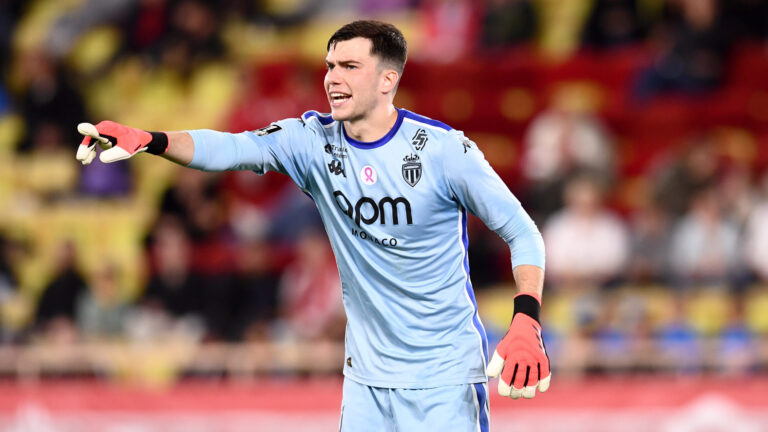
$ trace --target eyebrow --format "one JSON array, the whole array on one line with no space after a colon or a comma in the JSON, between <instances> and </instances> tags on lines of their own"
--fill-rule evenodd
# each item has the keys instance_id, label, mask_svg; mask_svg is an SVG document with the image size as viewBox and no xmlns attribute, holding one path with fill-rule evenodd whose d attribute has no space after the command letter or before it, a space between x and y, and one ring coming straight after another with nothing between
<instances>
[{"instance_id":1,"label":"eyebrow","mask_svg":"<svg viewBox=\"0 0 768 432\"><path fill-rule=\"evenodd\" d=\"M341 66L354 65L362 65L362 63L358 61L354 60L345 60L334 62L330 61L326 59L326 65L329 66L337 64Z\"/></svg>"}]
</instances>

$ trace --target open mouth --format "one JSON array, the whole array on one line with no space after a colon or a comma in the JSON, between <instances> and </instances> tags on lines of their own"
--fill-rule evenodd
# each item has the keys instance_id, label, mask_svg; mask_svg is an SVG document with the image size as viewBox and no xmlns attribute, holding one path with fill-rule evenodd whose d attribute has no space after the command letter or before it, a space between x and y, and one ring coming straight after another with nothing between
<instances>
[{"instance_id":1,"label":"open mouth","mask_svg":"<svg viewBox=\"0 0 768 432\"><path fill-rule=\"evenodd\" d=\"M333 107L337 107L341 106L348 101L351 97L351 95L345 93L337 92L332 92L328 95L330 96L331 104Z\"/></svg>"}]
</instances>

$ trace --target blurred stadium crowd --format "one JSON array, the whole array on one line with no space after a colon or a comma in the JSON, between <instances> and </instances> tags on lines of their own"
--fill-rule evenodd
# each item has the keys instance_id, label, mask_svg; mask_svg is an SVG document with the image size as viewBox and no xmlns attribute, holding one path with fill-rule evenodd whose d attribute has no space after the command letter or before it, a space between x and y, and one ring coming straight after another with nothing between
<instances>
[{"instance_id":1,"label":"blurred stadium crowd","mask_svg":"<svg viewBox=\"0 0 768 432\"><path fill-rule=\"evenodd\" d=\"M562 373L647 371L753 373L768 370L768 79L768 3L761 0L293 0L94 0L34 1L6 0L0 4L0 373L14 375L27 364L22 355L36 347L129 346L183 347L181 357L197 355L187 347L245 346L241 342L324 344L335 353L343 339L344 322L337 270L313 204L281 175L258 176L250 172L200 173L149 156L123 163L80 166L74 159L77 122L109 119L149 130L199 129L252 130L311 109L326 110L322 81L326 40L338 26L356 17L370 16L396 23L406 34L412 51L395 103L466 131L538 222L547 246L547 277L544 308L548 344L555 369ZM511 273L506 245L476 219L471 222L470 262L475 289L491 340L504 333L511 315ZM212 371L228 361L211 355ZM152 363L153 356L143 350L140 359Z\"/></svg>"}]
</instances>

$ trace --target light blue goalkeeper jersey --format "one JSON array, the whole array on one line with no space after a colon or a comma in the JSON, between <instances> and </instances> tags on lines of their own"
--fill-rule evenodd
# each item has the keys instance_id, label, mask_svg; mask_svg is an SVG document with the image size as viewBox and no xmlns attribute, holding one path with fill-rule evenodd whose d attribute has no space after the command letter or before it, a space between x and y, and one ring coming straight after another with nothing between
<instances>
[{"instance_id":1,"label":"light blue goalkeeper jersey","mask_svg":"<svg viewBox=\"0 0 768 432\"><path fill-rule=\"evenodd\" d=\"M234 134L203 130L189 131L194 140L194 157L189 167L204 170L252 170L260 174L270 171L285 173L315 201L330 239L342 281L344 306L347 315L345 377L369 386L396 388L424 388L484 382L488 353L486 335L478 313L468 267L467 210L478 216L510 245L512 265L529 264L544 267L544 246L538 229L474 143L461 132L439 122L399 108L396 124L385 136L374 142L362 143L347 136L342 123L334 121L330 115L310 111L297 118L279 121L257 131Z\"/></svg>"}]
</instances>

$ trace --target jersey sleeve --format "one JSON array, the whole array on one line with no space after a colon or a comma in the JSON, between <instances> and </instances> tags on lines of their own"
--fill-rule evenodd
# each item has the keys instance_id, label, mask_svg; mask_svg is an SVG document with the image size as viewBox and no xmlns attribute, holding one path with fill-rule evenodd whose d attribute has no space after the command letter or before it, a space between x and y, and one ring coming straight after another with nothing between
<instances>
[{"instance_id":1,"label":"jersey sleeve","mask_svg":"<svg viewBox=\"0 0 768 432\"><path fill-rule=\"evenodd\" d=\"M269 171L278 172L288 175L302 190L307 188L307 174L310 162L311 141L314 133L306 126L303 120L297 118L281 120L259 130L236 133L228 133L209 130L196 130L186 131L192 136L194 143L194 156L188 167L206 171L243 170L252 170L261 175Z\"/></svg>"},{"instance_id":2,"label":"jersey sleeve","mask_svg":"<svg viewBox=\"0 0 768 432\"><path fill-rule=\"evenodd\" d=\"M443 166L448 189L453 199L479 218L492 230L502 237L510 248L513 267L523 264L539 266L543 269L545 262L544 243L538 228L517 199L486 160L482 152L477 148L476 144L457 131L451 131L443 157Z\"/></svg>"}]
</instances>

